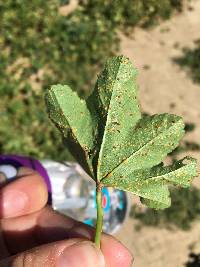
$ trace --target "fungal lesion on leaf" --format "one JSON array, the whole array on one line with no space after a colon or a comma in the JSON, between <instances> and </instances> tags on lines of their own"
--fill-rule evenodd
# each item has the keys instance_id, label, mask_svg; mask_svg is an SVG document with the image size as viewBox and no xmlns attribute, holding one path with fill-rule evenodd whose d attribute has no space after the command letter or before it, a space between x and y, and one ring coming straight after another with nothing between
<instances>
[{"instance_id":1,"label":"fungal lesion on leaf","mask_svg":"<svg viewBox=\"0 0 200 267\"><path fill-rule=\"evenodd\" d=\"M113 174L111 171L110 173L108 173L105 177L107 178L111 178Z\"/></svg>"},{"instance_id":2,"label":"fungal lesion on leaf","mask_svg":"<svg viewBox=\"0 0 200 267\"><path fill-rule=\"evenodd\" d=\"M128 162L128 158L126 158L122 160L121 164L127 164Z\"/></svg>"},{"instance_id":3,"label":"fungal lesion on leaf","mask_svg":"<svg viewBox=\"0 0 200 267\"><path fill-rule=\"evenodd\" d=\"M120 126L120 123L117 121L112 121L112 124Z\"/></svg>"}]
</instances>

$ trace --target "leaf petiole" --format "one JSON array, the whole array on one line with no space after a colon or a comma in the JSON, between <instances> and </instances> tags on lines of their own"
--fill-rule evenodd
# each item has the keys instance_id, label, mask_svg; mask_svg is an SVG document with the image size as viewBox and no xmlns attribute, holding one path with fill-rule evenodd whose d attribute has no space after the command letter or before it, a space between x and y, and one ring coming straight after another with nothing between
<instances>
[{"instance_id":1,"label":"leaf petiole","mask_svg":"<svg viewBox=\"0 0 200 267\"><path fill-rule=\"evenodd\" d=\"M97 182L96 191L96 197L97 213L97 217L96 228L95 239L95 243L98 248L100 248L101 235L102 231L103 223L103 216L102 199L102 187L103 187L101 183Z\"/></svg>"}]
</instances>

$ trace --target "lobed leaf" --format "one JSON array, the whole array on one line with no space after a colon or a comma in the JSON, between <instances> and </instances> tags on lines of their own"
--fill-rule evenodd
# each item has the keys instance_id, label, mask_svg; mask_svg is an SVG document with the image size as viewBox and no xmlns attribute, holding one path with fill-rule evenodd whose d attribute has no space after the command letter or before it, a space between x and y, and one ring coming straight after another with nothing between
<instances>
[{"instance_id":1,"label":"lobed leaf","mask_svg":"<svg viewBox=\"0 0 200 267\"><path fill-rule=\"evenodd\" d=\"M62 133L65 138L67 146L69 147L69 149L76 158L85 168L88 172L88 166L91 173L93 173L92 162L92 156L95 145L95 141L96 121L91 115L84 100L79 98L77 94L71 90L69 86L65 85L53 85L50 90L47 91L45 98L48 112L50 118Z\"/></svg>"},{"instance_id":2,"label":"lobed leaf","mask_svg":"<svg viewBox=\"0 0 200 267\"><path fill-rule=\"evenodd\" d=\"M127 151L129 137L132 133L133 129L137 122L141 117L137 96L136 76L137 72L130 61L125 56L119 56L111 59L107 62L104 69L98 78L93 94L89 99L93 104L99 116L99 139L101 140L98 161L98 175L100 181L107 173L112 171L123 159Z\"/></svg>"},{"instance_id":3,"label":"lobed leaf","mask_svg":"<svg viewBox=\"0 0 200 267\"><path fill-rule=\"evenodd\" d=\"M127 175L120 176L119 177L117 173L109 178L103 178L102 183L106 186L110 186L115 187L119 189L133 193L143 198L143 202L150 207L157 208L164 208L169 207L171 203L170 200L168 188L168 185L172 184L177 185L184 187L188 187L193 177L197 176L196 160L190 157L186 157L170 166L164 166L161 164L152 168L140 169L133 171Z\"/></svg>"},{"instance_id":4,"label":"lobed leaf","mask_svg":"<svg viewBox=\"0 0 200 267\"><path fill-rule=\"evenodd\" d=\"M162 162L169 152L178 146L180 140L184 133L184 124L181 117L171 114L164 114L149 116L141 118L141 115L137 97L136 70L128 59L122 56L118 56L111 59L107 62L104 69L98 78L95 88L91 96L85 101L81 99L67 86L58 85L51 88L46 95L46 103L50 118L60 130L65 138L65 141L68 147L77 160L94 179L100 181L103 186L108 186L115 187L122 190L131 192L141 197L142 201L150 207L157 208L165 208L171 205L168 187L171 184L178 185L184 187L189 186L191 179L197 175L197 164L195 159L187 157L177 162L170 166L163 166Z\"/></svg>"},{"instance_id":5,"label":"lobed leaf","mask_svg":"<svg viewBox=\"0 0 200 267\"><path fill-rule=\"evenodd\" d=\"M116 166L112 172L109 173L105 176L108 180L111 176L121 176L128 175L132 172L137 169L149 168L161 163L168 153L178 146L179 142L182 137L184 133L184 124L182 118L178 116L170 114L161 114L159 115L147 116L141 119L133 129L131 134L127 138L126 144L126 148L123 159L120 164Z\"/></svg>"}]
</instances>

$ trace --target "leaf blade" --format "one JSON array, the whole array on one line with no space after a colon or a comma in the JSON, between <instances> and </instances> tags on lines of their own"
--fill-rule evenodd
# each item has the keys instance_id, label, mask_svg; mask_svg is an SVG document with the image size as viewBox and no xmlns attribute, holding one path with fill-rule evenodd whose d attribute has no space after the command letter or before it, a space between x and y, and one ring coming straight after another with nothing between
<instances>
[{"instance_id":1,"label":"leaf blade","mask_svg":"<svg viewBox=\"0 0 200 267\"><path fill-rule=\"evenodd\" d=\"M141 115L137 97L137 93L136 76L137 72L130 61L126 58L122 56L115 57L108 61L104 69L100 75L97 81L92 97L100 118L100 128L101 140L102 140L99 154L98 167L98 172L99 180L109 172L121 161L126 150L126 139L134 126L141 117Z\"/></svg>"},{"instance_id":2,"label":"leaf blade","mask_svg":"<svg viewBox=\"0 0 200 267\"><path fill-rule=\"evenodd\" d=\"M70 86L64 85L55 85L50 88L46 93L45 98L47 109L49 116L52 121L62 133L66 140L66 144L72 153L77 159L81 164L88 162L87 163L91 172L93 172L92 165L92 161L91 154L94 149L95 145L95 137L96 121L92 117L88 109L85 101L79 98L77 94L71 90ZM84 167L87 168L87 166Z\"/></svg>"},{"instance_id":3,"label":"leaf blade","mask_svg":"<svg viewBox=\"0 0 200 267\"><path fill-rule=\"evenodd\" d=\"M109 180L102 180L102 183L106 186L113 186L121 190L128 191L139 196L143 198L143 202L147 205L154 208L165 208L170 206L170 200L168 188L167 188L170 183L184 187L188 187L191 181L194 177L198 175L197 168L197 163L196 159L187 157L169 166L165 166L159 165L149 169L142 169L133 171L131 175L122 177L113 177Z\"/></svg>"},{"instance_id":4,"label":"leaf blade","mask_svg":"<svg viewBox=\"0 0 200 267\"><path fill-rule=\"evenodd\" d=\"M158 115L148 116L141 119L137 124L131 137L131 141L127 140L128 144L126 151L126 156L122 162L110 173L102 179L108 179L113 175L121 176L130 174L132 172L137 169L149 168L159 164L167 155L170 152L177 146L184 133L184 124L181 117L171 114L160 114Z\"/></svg>"}]
</instances>

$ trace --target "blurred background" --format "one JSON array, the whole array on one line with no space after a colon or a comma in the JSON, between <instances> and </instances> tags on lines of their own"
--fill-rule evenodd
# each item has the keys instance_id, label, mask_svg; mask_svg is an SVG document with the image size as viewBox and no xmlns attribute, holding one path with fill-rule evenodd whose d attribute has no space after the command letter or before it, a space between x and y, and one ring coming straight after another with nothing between
<instances>
[{"instance_id":1,"label":"blurred background","mask_svg":"<svg viewBox=\"0 0 200 267\"><path fill-rule=\"evenodd\" d=\"M40 159L53 159L57 161L73 160L68 151L63 147L59 133L48 119L43 100L45 90L53 84L68 84L82 97L87 97L93 89L97 73L101 69L107 58L116 54L124 54L130 58L139 71L138 80L140 91L141 106L144 114L151 114L165 112L173 113L183 116L186 124L186 135L179 147L169 156L169 161L173 161L186 154L200 159L200 10L200 0L80 0L45 0L0 0L0 153L15 153L27 155ZM124 244L128 246L135 255L135 267L196 267L200 266L200 182L196 178L193 187L189 189L172 189L172 207L163 211L154 211L146 209L134 198L130 216L118 236Z\"/></svg>"}]
</instances>

